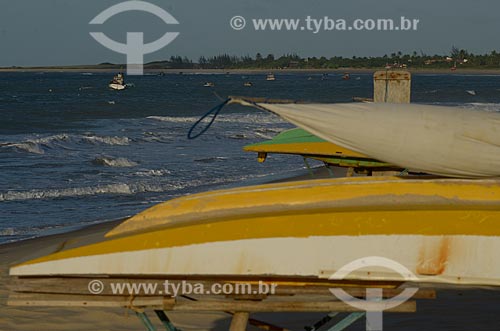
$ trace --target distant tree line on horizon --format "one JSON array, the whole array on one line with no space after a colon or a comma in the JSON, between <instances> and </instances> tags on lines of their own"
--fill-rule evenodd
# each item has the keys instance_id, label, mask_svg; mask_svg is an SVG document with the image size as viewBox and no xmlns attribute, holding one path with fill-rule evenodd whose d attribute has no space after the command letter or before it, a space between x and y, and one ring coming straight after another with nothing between
<instances>
[{"instance_id":1,"label":"distant tree line on horizon","mask_svg":"<svg viewBox=\"0 0 500 331\"><path fill-rule=\"evenodd\" d=\"M328 58L324 57L301 57L296 54L287 54L276 58L274 54L263 55L259 52L253 57L248 55L244 56L238 56L223 54L209 57L201 56L196 63L187 57L173 56L168 60L148 63L146 68L155 69L327 69L350 68L379 68L388 66L393 67L424 68L500 68L500 53L493 51L488 54L479 55L453 47L449 55L429 55L415 51L410 54L403 54L401 51L378 57L354 57L349 58L338 56Z\"/></svg>"}]
</instances>

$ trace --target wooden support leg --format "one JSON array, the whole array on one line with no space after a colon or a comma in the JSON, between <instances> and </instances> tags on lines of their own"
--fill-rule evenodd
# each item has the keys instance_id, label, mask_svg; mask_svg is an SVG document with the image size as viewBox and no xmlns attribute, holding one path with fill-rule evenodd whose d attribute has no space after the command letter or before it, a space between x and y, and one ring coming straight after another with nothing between
<instances>
[{"instance_id":1,"label":"wooden support leg","mask_svg":"<svg viewBox=\"0 0 500 331\"><path fill-rule=\"evenodd\" d=\"M148 331L156 331L156 329L149 318L148 317L145 312L140 312L136 311L136 314L143 323L147 330Z\"/></svg>"},{"instance_id":2,"label":"wooden support leg","mask_svg":"<svg viewBox=\"0 0 500 331\"><path fill-rule=\"evenodd\" d=\"M328 172L330 177L334 178L335 177L334 173L330 167L328 163L324 162L326 163L324 163L326 168Z\"/></svg>"},{"instance_id":3,"label":"wooden support leg","mask_svg":"<svg viewBox=\"0 0 500 331\"><path fill-rule=\"evenodd\" d=\"M230 327L229 331L245 331L248 323L249 317L249 313L245 312L235 312L233 316Z\"/></svg>"},{"instance_id":4,"label":"wooden support leg","mask_svg":"<svg viewBox=\"0 0 500 331\"><path fill-rule=\"evenodd\" d=\"M333 318L339 314L340 313L334 312L329 314L319 321L314 324L313 326L309 326L305 327L305 330L308 331L315 331L319 329L323 326L330 322Z\"/></svg>"},{"instance_id":5,"label":"wooden support leg","mask_svg":"<svg viewBox=\"0 0 500 331\"><path fill-rule=\"evenodd\" d=\"M361 312L356 312L350 314L339 322L329 329L327 330L330 331L342 331L344 330L366 314L367 313Z\"/></svg>"},{"instance_id":6,"label":"wooden support leg","mask_svg":"<svg viewBox=\"0 0 500 331\"><path fill-rule=\"evenodd\" d=\"M179 329L177 329L169 319L165 312L161 310L155 310L155 312L167 331L179 331Z\"/></svg>"}]
</instances>

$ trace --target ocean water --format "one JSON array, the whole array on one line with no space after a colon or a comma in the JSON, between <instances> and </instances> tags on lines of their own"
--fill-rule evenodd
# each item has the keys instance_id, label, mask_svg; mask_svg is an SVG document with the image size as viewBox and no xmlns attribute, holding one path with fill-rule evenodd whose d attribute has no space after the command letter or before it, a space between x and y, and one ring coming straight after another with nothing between
<instances>
[{"instance_id":1,"label":"ocean water","mask_svg":"<svg viewBox=\"0 0 500 331\"><path fill-rule=\"evenodd\" d=\"M238 95L307 100L321 102L350 102L353 96L371 97L373 86L370 74L356 74L348 81L343 81L340 75L331 74L328 80L321 80L321 74L278 74L275 82L265 82L265 75L215 74L168 74L164 76L150 75L129 78L130 89L119 92L109 90L106 86L112 75L104 73L0 73L0 243L30 238L73 227L130 216L155 204L182 195L222 188L255 184L304 173L306 168L299 156L272 156L263 164L256 163L256 155L242 151L243 146L269 138L292 126L272 114L235 105L224 109L212 128L197 140L187 140L187 133L194 122L208 110L220 102L214 92L221 96ZM413 101L419 103L454 105L494 111L500 110L500 76L475 75L413 75ZM202 87L206 81L215 82L215 88ZM254 87L243 87L244 81L253 81ZM472 89L477 95L468 94Z\"/></svg>"}]
</instances>

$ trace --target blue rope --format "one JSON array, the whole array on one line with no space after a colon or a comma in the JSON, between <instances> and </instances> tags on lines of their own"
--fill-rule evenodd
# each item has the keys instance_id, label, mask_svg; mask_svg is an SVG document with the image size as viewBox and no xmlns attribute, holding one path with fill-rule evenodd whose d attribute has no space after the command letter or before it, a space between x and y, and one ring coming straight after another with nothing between
<instances>
[{"instance_id":1,"label":"blue rope","mask_svg":"<svg viewBox=\"0 0 500 331\"><path fill-rule=\"evenodd\" d=\"M204 134L212 125L222 109L224 108L231 99L229 98L222 103L218 105L210 110L199 119L191 128L188 133L188 139L192 140L197 138ZM211 115L212 114L213 114L213 116L209 123L206 126L202 131L195 135L193 135L193 132L196 127L205 119Z\"/></svg>"}]
</instances>

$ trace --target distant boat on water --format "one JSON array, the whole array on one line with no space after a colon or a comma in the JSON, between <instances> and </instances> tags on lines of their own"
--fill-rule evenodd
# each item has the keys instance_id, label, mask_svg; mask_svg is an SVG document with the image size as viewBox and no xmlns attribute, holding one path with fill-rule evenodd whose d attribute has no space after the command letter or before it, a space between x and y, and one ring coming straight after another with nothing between
<instances>
[{"instance_id":1,"label":"distant boat on water","mask_svg":"<svg viewBox=\"0 0 500 331\"><path fill-rule=\"evenodd\" d=\"M215 84L212 82L206 82L204 85L204 87L215 87Z\"/></svg>"},{"instance_id":2,"label":"distant boat on water","mask_svg":"<svg viewBox=\"0 0 500 331\"><path fill-rule=\"evenodd\" d=\"M350 80L350 74L348 73L344 73L343 78L343 80Z\"/></svg>"},{"instance_id":3,"label":"distant boat on water","mask_svg":"<svg viewBox=\"0 0 500 331\"><path fill-rule=\"evenodd\" d=\"M114 90L122 90L126 89L127 86L125 84L124 77L123 73L118 73L109 84L109 87Z\"/></svg>"},{"instance_id":4,"label":"distant boat on water","mask_svg":"<svg viewBox=\"0 0 500 331\"><path fill-rule=\"evenodd\" d=\"M469 95L474 96L478 95L477 94L476 91L472 90L468 90L466 91Z\"/></svg>"},{"instance_id":5,"label":"distant boat on water","mask_svg":"<svg viewBox=\"0 0 500 331\"><path fill-rule=\"evenodd\" d=\"M243 85L246 87L252 87L253 85L253 83L251 82L245 82Z\"/></svg>"},{"instance_id":6,"label":"distant boat on water","mask_svg":"<svg viewBox=\"0 0 500 331\"><path fill-rule=\"evenodd\" d=\"M266 80L269 81L275 81L276 79L273 73L270 73L266 76Z\"/></svg>"}]
</instances>

